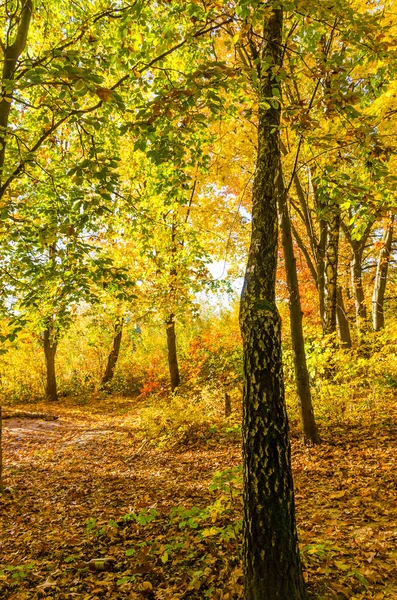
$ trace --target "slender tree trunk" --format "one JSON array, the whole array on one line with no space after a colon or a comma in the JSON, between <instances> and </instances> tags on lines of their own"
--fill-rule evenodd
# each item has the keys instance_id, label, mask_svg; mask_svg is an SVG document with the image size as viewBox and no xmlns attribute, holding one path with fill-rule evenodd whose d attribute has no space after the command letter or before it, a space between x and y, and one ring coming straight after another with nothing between
<instances>
[{"instance_id":1,"label":"slender tree trunk","mask_svg":"<svg viewBox=\"0 0 397 600\"><path fill-rule=\"evenodd\" d=\"M294 359L295 375L298 400L300 407L304 433L306 441L317 445L320 440L315 420L312 402L309 377L307 366L304 341L301 304L296 264L291 229L291 224L283 178L280 171L279 182L279 209L281 224L283 248L289 296L289 307L291 336Z\"/></svg>"},{"instance_id":2,"label":"slender tree trunk","mask_svg":"<svg viewBox=\"0 0 397 600\"><path fill-rule=\"evenodd\" d=\"M280 165L279 129L281 111L277 103L266 109L259 107L257 164L253 188L252 233L240 308L240 323L243 341L244 368L243 432L244 494L244 536L243 559L245 579L245 600L305 600L306 596L298 548L287 414L285 406L281 346L281 323L275 303L275 291L277 256L277 181ZM281 65L282 47L282 9L274 9L264 24L263 39L267 41L261 60L267 64ZM275 97L274 89L278 84L270 68L260 73L262 98Z\"/></svg>"},{"instance_id":3,"label":"slender tree trunk","mask_svg":"<svg viewBox=\"0 0 397 600\"><path fill-rule=\"evenodd\" d=\"M324 220L320 220L320 237L317 249L316 261L318 277L317 288L319 299L319 308L323 333L324 335L325 316L326 278L325 274L326 264L326 254L327 232L327 225Z\"/></svg>"},{"instance_id":4,"label":"slender tree trunk","mask_svg":"<svg viewBox=\"0 0 397 600\"><path fill-rule=\"evenodd\" d=\"M57 347L57 343L54 339L52 330L49 326L44 332L44 339L43 343L46 363L46 395L48 399L54 402L58 400L56 376L55 365L55 359Z\"/></svg>"},{"instance_id":5,"label":"slender tree trunk","mask_svg":"<svg viewBox=\"0 0 397 600\"><path fill-rule=\"evenodd\" d=\"M313 242L312 242L318 277L317 280L317 288L319 299L319 309L323 333L325 334L324 328L326 323L326 314L327 294L326 290L327 284L327 276L326 272L327 264L327 243L329 239L329 223L323 216L327 211L327 207L322 201L317 188L313 180L311 171L309 169L309 183L311 187L318 223L318 241L316 241L316 236L313 231Z\"/></svg>"},{"instance_id":6,"label":"slender tree trunk","mask_svg":"<svg viewBox=\"0 0 397 600\"><path fill-rule=\"evenodd\" d=\"M325 253L325 282L324 322L323 329L325 336L336 333L337 293L337 280L338 252L340 225L340 214L339 209L335 209L334 212L330 212L327 224L327 239Z\"/></svg>"},{"instance_id":7,"label":"slender tree trunk","mask_svg":"<svg viewBox=\"0 0 397 600\"><path fill-rule=\"evenodd\" d=\"M107 384L113 379L114 373L118 359L121 344L123 327L123 318L116 320L114 328L115 330L115 334L113 340L113 345L112 349L109 354L106 369L101 381L100 388L101 390L105 389Z\"/></svg>"},{"instance_id":8,"label":"slender tree trunk","mask_svg":"<svg viewBox=\"0 0 397 600\"><path fill-rule=\"evenodd\" d=\"M352 245L351 276L354 297L355 305L357 330L359 335L366 331L368 329L367 316L367 311L365 303L364 291L362 277L362 263L364 244L361 240L357 242L353 240Z\"/></svg>"},{"instance_id":9,"label":"slender tree trunk","mask_svg":"<svg viewBox=\"0 0 397 600\"><path fill-rule=\"evenodd\" d=\"M304 255L310 272L311 273L317 289L319 298L319 309L321 324L324 325L325 285L325 246L327 234L326 223L323 219L319 218L319 235L317 236L309 208L308 199L308 195L304 191L297 173L296 172L293 178L300 207L298 213L305 226L312 256L295 228L291 223L291 228L298 246ZM317 208L317 212L320 213L316 190L313 185L309 170L309 180L311 189L315 199L315 204ZM284 147L283 154L288 153Z\"/></svg>"},{"instance_id":10,"label":"slender tree trunk","mask_svg":"<svg viewBox=\"0 0 397 600\"><path fill-rule=\"evenodd\" d=\"M395 218L393 214L391 214L384 234L382 247L379 254L376 273L372 302L372 311L373 327L374 331L378 331L384 327L384 299L387 281L387 276L393 238L394 218Z\"/></svg>"},{"instance_id":11,"label":"slender tree trunk","mask_svg":"<svg viewBox=\"0 0 397 600\"><path fill-rule=\"evenodd\" d=\"M351 248L352 253L351 264L351 279L355 305L357 332L359 336L369 330L369 326L364 291L362 276L362 264L364 249L373 225L376 219L376 215L372 215L368 219L366 226L359 240L355 239L354 234L354 227L349 222L348 224L342 220L341 225L344 235ZM349 211L348 215L350 222L353 215Z\"/></svg>"},{"instance_id":12,"label":"slender tree trunk","mask_svg":"<svg viewBox=\"0 0 397 600\"><path fill-rule=\"evenodd\" d=\"M226 391L225 390L224 401L224 411L225 417L227 417L231 415L232 411L231 401L230 394Z\"/></svg>"},{"instance_id":13,"label":"slender tree trunk","mask_svg":"<svg viewBox=\"0 0 397 600\"><path fill-rule=\"evenodd\" d=\"M351 348L352 344L351 339L349 323L347 319L343 299L342 287L338 285L337 290L337 323L338 337L340 342L340 346L344 348Z\"/></svg>"},{"instance_id":14,"label":"slender tree trunk","mask_svg":"<svg viewBox=\"0 0 397 600\"><path fill-rule=\"evenodd\" d=\"M179 386L180 382L180 378L177 355L176 337L175 326L175 317L172 313L166 321L167 340L168 354L168 361L171 385L171 390L173 391Z\"/></svg>"}]
</instances>

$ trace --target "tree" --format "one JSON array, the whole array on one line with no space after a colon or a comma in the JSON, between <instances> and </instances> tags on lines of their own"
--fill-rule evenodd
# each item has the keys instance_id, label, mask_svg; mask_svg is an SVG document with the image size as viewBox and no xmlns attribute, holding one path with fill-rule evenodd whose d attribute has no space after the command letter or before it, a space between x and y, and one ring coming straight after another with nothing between
<instances>
[{"instance_id":1,"label":"tree","mask_svg":"<svg viewBox=\"0 0 397 600\"><path fill-rule=\"evenodd\" d=\"M305 439L308 443L318 444L320 440L314 416L311 394L309 376L306 359L302 319L302 313L296 262L294 252L290 217L287 202L287 190L284 185L282 173L280 172L279 178L278 201L281 224L281 231L289 299L290 324L291 338L293 350L297 394L300 407Z\"/></svg>"},{"instance_id":2,"label":"tree","mask_svg":"<svg viewBox=\"0 0 397 600\"><path fill-rule=\"evenodd\" d=\"M388 271L393 238L394 222L395 218L394 214L391 213L387 224L386 225L381 247L378 258L374 286L372 300L372 318L374 331L378 331L384 327L384 302Z\"/></svg>"},{"instance_id":3,"label":"tree","mask_svg":"<svg viewBox=\"0 0 397 600\"><path fill-rule=\"evenodd\" d=\"M172 114L167 110L165 114L152 107L153 113L148 127L141 128L132 139L125 135L125 146L129 146L128 161L123 170L123 188L120 195L123 215L128 215L128 227L124 217L119 225L124 237L130 240L126 256L146 275L138 282L136 290L139 295L140 314L164 323L167 342L167 354L170 377L171 390L175 391L180 383L180 378L177 347L177 321L183 321L195 309L197 294L206 289L218 289L220 284L213 280L207 266L212 260L216 245L216 234L202 224L202 196L207 195L213 200L213 196L205 192L205 175L209 168L208 146L213 136L209 134L200 109L208 108L206 98L210 86L206 78L206 85L203 91L197 90L196 104L189 95L183 94L180 107L173 104ZM220 221L220 209L211 207L213 213L207 222ZM170 81L176 76L170 66ZM138 261L132 260L133 252L139 255ZM216 86L216 80L210 84Z\"/></svg>"},{"instance_id":4,"label":"tree","mask_svg":"<svg viewBox=\"0 0 397 600\"><path fill-rule=\"evenodd\" d=\"M348 319L347 319L345 307L343 299L343 295L342 286L339 285L337 288L337 322L338 336L340 344L343 348L351 348L352 344Z\"/></svg>"},{"instance_id":5,"label":"tree","mask_svg":"<svg viewBox=\"0 0 397 600\"><path fill-rule=\"evenodd\" d=\"M241 302L240 319L243 342L244 364L243 431L244 487L244 546L245 600L273 600L277 599L303 600L306 596L299 554L295 521L295 514L287 415L285 406L281 346L281 324L275 301L275 286L278 238L277 215L277 180L280 170L280 79L278 74L282 64L282 9L258 4L264 24L261 33L263 44L255 53L259 83L258 136L258 153L253 187L252 234ZM255 38L250 37L251 45Z\"/></svg>"},{"instance_id":6,"label":"tree","mask_svg":"<svg viewBox=\"0 0 397 600\"><path fill-rule=\"evenodd\" d=\"M367 215L367 224L357 232L357 224L350 211L349 217L350 227L342 218L341 225L345 237L351 249L351 279L355 304L357 330L359 336L368 330L367 309L366 307L363 280L363 254L372 228L376 219L376 214Z\"/></svg>"},{"instance_id":7,"label":"tree","mask_svg":"<svg viewBox=\"0 0 397 600\"><path fill-rule=\"evenodd\" d=\"M386 173L375 166L384 160L385 147L373 109L368 110L376 97L381 94L387 78L384 57L388 57L387 8L384 12L378 7L373 10L358 2L353 10L352 3L343 1L333 5L308 3L304 10L306 21L301 24L297 18L290 30L290 42L286 47L285 67L288 73L284 88L287 101L283 116L286 133L282 140L293 158L295 194L291 193L291 215L294 236L306 260L319 294L319 310L324 332L334 334L336 329L336 294L338 283L339 228L341 224L358 230L350 221L359 216L358 205L365 206L369 216L374 213L374 205L379 202L379 179L384 179ZM359 261L355 262L355 279L359 284ZM284 170L288 172L288 156ZM369 46L365 46L367 39L372 40ZM363 304L358 298L361 312ZM350 205L353 209L348 217Z\"/></svg>"},{"instance_id":8,"label":"tree","mask_svg":"<svg viewBox=\"0 0 397 600\"><path fill-rule=\"evenodd\" d=\"M115 320L114 326L114 330L113 345L108 357L108 359L105 371L101 380L100 387L101 390L105 390L108 385L113 379L114 373L119 355L122 338L123 328L123 317L120 317Z\"/></svg>"},{"instance_id":9,"label":"tree","mask_svg":"<svg viewBox=\"0 0 397 600\"><path fill-rule=\"evenodd\" d=\"M3 241L0 251L0 280L3 286L4 298L8 313L14 320L14 330L27 326L41 333L47 372L46 395L52 402L58 399L55 369L55 360L58 344L81 302L96 303L103 287L114 288L114 293L121 297L127 296L130 283L123 270L115 267L105 248L99 243L104 230L103 214L109 215L112 190L117 180L114 171L115 162L96 144L92 155L81 159L78 152L81 136L75 138L68 128L64 131L60 128L51 148L46 149L47 168L44 175L38 167L32 169L34 184L20 184L18 201L8 215L13 222L13 228L9 230L0 222Z\"/></svg>"}]
</instances>

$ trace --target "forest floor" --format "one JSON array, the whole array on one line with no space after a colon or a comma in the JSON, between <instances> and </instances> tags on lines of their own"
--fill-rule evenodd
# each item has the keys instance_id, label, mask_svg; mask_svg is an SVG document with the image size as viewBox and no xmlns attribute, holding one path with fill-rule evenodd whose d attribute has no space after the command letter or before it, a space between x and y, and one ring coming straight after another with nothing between
<instances>
[{"instance_id":1,"label":"forest floor","mask_svg":"<svg viewBox=\"0 0 397 600\"><path fill-rule=\"evenodd\" d=\"M160 600L203 599L229 600L242 597L242 574L239 560L241 505L239 478L234 470L218 475L212 489L213 475L239 464L241 451L238 440L216 435L194 436L169 450L156 448L143 438L139 428L139 406L136 401L110 397L99 402L79 405L77 400L62 401L59 406L37 405L17 408L58 414L59 420L6 419L3 423L4 484L11 489L0 495L0 598L10 600L53 598L64 600L137 599ZM397 420L389 408L384 412L377 410L363 416L361 423L340 423L322 430L323 443L319 447L307 448L298 437L293 436L292 447L298 525L305 574L311 599L397 600L397 490L396 486Z\"/></svg>"}]
</instances>

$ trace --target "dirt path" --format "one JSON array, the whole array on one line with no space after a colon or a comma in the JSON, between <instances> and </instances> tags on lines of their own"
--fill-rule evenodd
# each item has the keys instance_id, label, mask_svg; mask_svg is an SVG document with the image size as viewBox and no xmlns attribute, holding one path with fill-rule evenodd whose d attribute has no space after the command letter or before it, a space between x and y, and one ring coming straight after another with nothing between
<instances>
[{"instance_id":1,"label":"dirt path","mask_svg":"<svg viewBox=\"0 0 397 600\"><path fill-rule=\"evenodd\" d=\"M98 599L145 598L156 600L241 598L241 570L238 558L240 503L238 496L230 501L228 484L209 491L214 474L238 464L240 460L240 446L222 440L166 452L154 449L137 436L137 412L128 404L120 416L120 405L112 416L69 408L58 409L58 421L36 421L25 419L10 419L4 422L3 439L6 483L13 491L0 497L0 597L11 600L29 600L47 598L94 600ZM363 599L392 600L397 598L397 513L395 467L397 444L396 423L389 420L380 427L379 422L357 428L333 429L321 447L309 450L293 439L293 458L299 527L307 580L313 598L359 600ZM91 560L105 557L112 560L88 564ZM232 474L232 491L240 486ZM185 507L185 512L174 510L179 506ZM175 515L170 523L173 506Z\"/></svg>"}]
</instances>

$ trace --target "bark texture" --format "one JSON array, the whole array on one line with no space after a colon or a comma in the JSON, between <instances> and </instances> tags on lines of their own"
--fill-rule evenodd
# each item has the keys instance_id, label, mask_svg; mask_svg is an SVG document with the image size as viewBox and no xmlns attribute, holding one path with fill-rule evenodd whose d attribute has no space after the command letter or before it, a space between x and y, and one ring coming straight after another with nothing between
<instances>
[{"instance_id":1,"label":"bark texture","mask_svg":"<svg viewBox=\"0 0 397 600\"><path fill-rule=\"evenodd\" d=\"M252 234L241 301L240 320L243 341L244 363L243 441L244 483L244 540L243 557L245 580L245 600L305 600L306 595L300 560L295 522L295 507L291 468L288 423L285 405L281 347L281 324L275 301L278 226L277 213L277 181L280 165L279 131L280 109L275 102L270 109L259 109L257 166L253 187ZM264 25L263 39L267 41L261 58L268 64L281 65L282 39L282 9L275 9ZM267 99L275 96L273 88L279 85L272 75L273 69L260 72L262 97Z\"/></svg>"},{"instance_id":2,"label":"bark texture","mask_svg":"<svg viewBox=\"0 0 397 600\"><path fill-rule=\"evenodd\" d=\"M291 223L283 178L280 171L279 180L279 207L282 235L282 241L286 272L289 297L289 304L290 324L298 402L300 406L304 435L307 442L317 444L320 440L315 420L311 395L309 375L307 366L303 332L302 313L298 278L292 238Z\"/></svg>"},{"instance_id":3,"label":"bark texture","mask_svg":"<svg viewBox=\"0 0 397 600\"><path fill-rule=\"evenodd\" d=\"M105 389L107 384L113 379L114 373L117 363L119 355L122 337L123 325L123 319L117 319L115 323L115 334L113 340L113 345L112 349L109 354L106 369L101 381L100 389Z\"/></svg>"},{"instance_id":4,"label":"bark texture","mask_svg":"<svg viewBox=\"0 0 397 600\"><path fill-rule=\"evenodd\" d=\"M56 376L55 365L55 359L57 347L57 342L55 341L52 329L49 327L43 332L43 343L46 365L46 396L51 401L58 401Z\"/></svg>"},{"instance_id":5,"label":"bark texture","mask_svg":"<svg viewBox=\"0 0 397 600\"><path fill-rule=\"evenodd\" d=\"M346 314L343 298L342 287L338 285L337 290L337 324L338 336L341 348L351 348L352 344L349 323Z\"/></svg>"},{"instance_id":6,"label":"bark texture","mask_svg":"<svg viewBox=\"0 0 397 600\"><path fill-rule=\"evenodd\" d=\"M327 238L325 252L324 287L324 311L323 330L325 335L336 334L337 320L337 279L338 257L339 238L340 228L340 215L339 208L335 207L328 215L327 224Z\"/></svg>"},{"instance_id":7,"label":"bark texture","mask_svg":"<svg viewBox=\"0 0 397 600\"><path fill-rule=\"evenodd\" d=\"M179 386L180 382L180 378L178 362L177 355L176 336L175 327L175 317L172 313L166 321L167 342L168 354L168 363L170 376L171 386L171 390L174 391Z\"/></svg>"},{"instance_id":8,"label":"bark texture","mask_svg":"<svg viewBox=\"0 0 397 600\"><path fill-rule=\"evenodd\" d=\"M395 217L392 213L389 218L389 222L386 227L383 239L383 244L379 254L376 273L372 302L372 313L373 327L374 331L378 331L384 327L384 300L387 281L387 276L390 259L393 237L394 221Z\"/></svg>"},{"instance_id":9,"label":"bark texture","mask_svg":"<svg viewBox=\"0 0 397 600\"><path fill-rule=\"evenodd\" d=\"M351 278L355 304L357 328L359 335L368 329L367 314L367 309L366 309L362 275L362 264L364 247L364 243L360 239L360 241L352 243L351 277Z\"/></svg>"}]
</instances>

